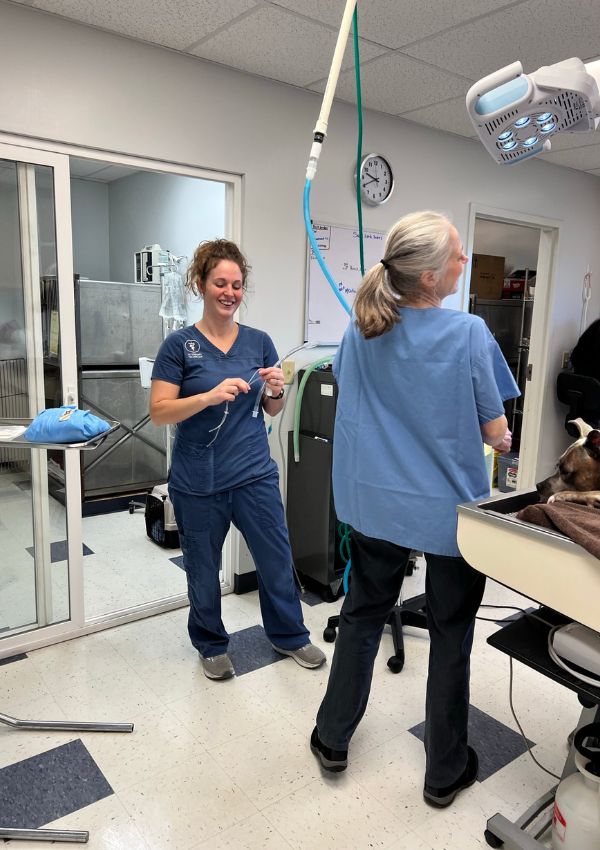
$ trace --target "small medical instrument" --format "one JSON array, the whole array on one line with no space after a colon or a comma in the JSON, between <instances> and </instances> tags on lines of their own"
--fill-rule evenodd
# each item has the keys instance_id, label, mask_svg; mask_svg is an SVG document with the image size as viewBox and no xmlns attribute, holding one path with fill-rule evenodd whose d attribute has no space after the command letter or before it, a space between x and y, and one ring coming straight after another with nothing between
<instances>
[{"instance_id":1,"label":"small medical instrument","mask_svg":"<svg viewBox=\"0 0 600 850\"><path fill-rule=\"evenodd\" d=\"M164 249L158 244L146 246L141 250L134 253L134 281L137 283L151 283L158 284L161 280L161 269L168 265L170 260L170 252Z\"/></svg>"},{"instance_id":2,"label":"small medical instrument","mask_svg":"<svg viewBox=\"0 0 600 850\"><path fill-rule=\"evenodd\" d=\"M316 347L319 343L312 341L308 342L305 342L300 345L295 347L277 360L273 367L279 367L283 361L287 359L293 354L303 349L308 349ZM258 413L260 402L265 386L266 382L263 382L263 385L260 392L259 391L252 413L252 415L255 419ZM256 380L259 370L257 369L252 375L248 382L250 385ZM270 391L267 389L266 394L270 396Z\"/></svg>"},{"instance_id":3,"label":"small medical instrument","mask_svg":"<svg viewBox=\"0 0 600 850\"><path fill-rule=\"evenodd\" d=\"M580 337L586 328L587 320L587 314L589 302L591 298L591 273L588 265L586 274L584 276L582 290L582 308L579 331L579 335Z\"/></svg>"},{"instance_id":4,"label":"small medical instrument","mask_svg":"<svg viewBox=\"0 0 600 850\"><path fill-rule=\"evenodd\" d=\"M467 110L480 139L492 157L500 164L511 164L551 149L551 137L560 132L588 132L596 130L600 121L600 60L584 64L579 58L571 58L542 68L530 74L524 73L521 62L517 61L481 79L470 88L466 97Z\"/></svg>"}]
</instances>

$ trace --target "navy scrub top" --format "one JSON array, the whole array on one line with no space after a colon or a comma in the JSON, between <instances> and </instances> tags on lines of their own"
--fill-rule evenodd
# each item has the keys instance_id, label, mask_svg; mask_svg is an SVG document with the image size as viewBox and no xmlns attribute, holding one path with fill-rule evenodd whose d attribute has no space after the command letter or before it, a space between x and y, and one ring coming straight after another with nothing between
<instances>
[{"instance_id":1,"label":"navy scrub top","mask_svg":"<svg viewBox=\"0 0 600 850\"><path fill-rule=\"evenodd\" d=\"M249 393L240 393L234 402L229 402L229 411L215 441L209 446L225 411L225 403L208 407L178 424L173 449L169 486L177 491L204 496L223 492L266 476L278 469L270 454L262 408L259 403L257 417L252 416L258 394L263 388L263 381L256 374ZM180 398L207 392L227 378L240 378L248 382L258 368L274 366L279 358L270 336L260 330L240 325L237 338L227 353L221 352L193 325L173 332L162 343L154 363L152 378L180 386Z\"/></svg>"},{"instance_id":2,"label":"navy scrub top","mask_svg":"<svg viewBox=\"0 0 600 850\"><path fill-rule=\"evenodd\" d=\"M436 307L421 309L402 307L401 321L385 334L366 341L353 321L347 328L332 368L339 385L333 448L333 488L337 517L366 536L386 540L418 551L447 556L459 556L456 537L458 503L489 497L489 480L485 464L480 426L504 414L503 400L521 395L500 349L482 319L470 314Z\"/></svg>"}]
</instances>

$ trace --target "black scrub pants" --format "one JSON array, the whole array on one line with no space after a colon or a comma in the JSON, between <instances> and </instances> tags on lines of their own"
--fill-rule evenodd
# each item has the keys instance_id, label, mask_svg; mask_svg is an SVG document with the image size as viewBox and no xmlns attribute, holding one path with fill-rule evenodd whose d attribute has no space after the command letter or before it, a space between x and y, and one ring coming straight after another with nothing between
<instances>
[{"instance_id":1,"label":"black scrub pants","mask_svg":"<svg viewBox=\"0 0 600 850\"><path fill-rule=\"evenodd\" d=\"M483 596L486 578L472 568L461 557L447 557L425 553L427 565L426 580L427 618L430 641L429 667L427 684L425 741L426 761L425 781L433 787L442 788L452 784L466 768L470 664L475 617ZM322 743L334 750L345 750L367 707L374 665L384 627L393 606L397 603L411 550L389 542L365 536L351 529L350 545L352 565L349 591L342 606L337 640L327 690L317 716L317 730ZM398 683L398 699L402 698L401 674Z\"/></svg>"}]
</instances>

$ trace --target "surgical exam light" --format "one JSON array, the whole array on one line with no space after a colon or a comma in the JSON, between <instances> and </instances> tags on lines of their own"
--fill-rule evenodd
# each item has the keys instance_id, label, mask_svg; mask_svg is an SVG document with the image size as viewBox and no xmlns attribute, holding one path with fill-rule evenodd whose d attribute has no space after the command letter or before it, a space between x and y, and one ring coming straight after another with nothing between
<instances>
[{"instance_id":1,"label":"surgical exam light","mask_svg":"<svg viewBox=\"0 0 600 850\"><path fill-rule=\"evenodd\" d=\"M600 60L584 64L579 58L571 58L542 68L530 74L524 74L521 62L515 62L481 79L470 88L466 97L467 111L482 143L494 159L501 164L511 164L551 149L551 137L560 132L589 132L596 129L600 121Z\"/></svg>"}]
</instances>

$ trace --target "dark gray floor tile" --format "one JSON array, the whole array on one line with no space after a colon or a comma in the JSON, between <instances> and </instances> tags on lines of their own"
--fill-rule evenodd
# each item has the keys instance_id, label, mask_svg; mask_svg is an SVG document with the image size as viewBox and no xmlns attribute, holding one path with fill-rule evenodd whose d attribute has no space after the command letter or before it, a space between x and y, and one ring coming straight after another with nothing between
<instances>
[{"instance_id":1,"label":"dark gray floor tile","mask_svg":"<svg viewBox=\"0 0 600 850\"><path fill-rule=\"evenodd\" d=\"M284 659L284 657L273 650L271 645L262 626L256 625L231 634L228 652L233 663L237 676L243 675Z\"/></svg>"},{"instance_id":2,"label":"dark gray floor tile","mask_svg":"<svg viewBox=\"0 0 600 850\"><path fill-rule=\"evenodd\" d=\"M2 827L23 828L38 828L106 797L113 793L112 789L80 739L76 740L35 756L0 769L0 819Z\"/></svg>"},{"instance_id":3,"label":"dark gray floor tile","mask_svg":"<svg viewBox=\"0 0 600 850\"><path fill-rule=\"evenodd\" d=\"M305 590L300 596L301 601L307 604L312 607L313 606L320 604L324 602L323 598L318 594L314 592L309 590Z\"/></svg>"},{"instance_id":4,"label":"dark gray floor tile","mask_svg":"<svg viewBox=\"0 0 600 850\"><path fill-rule=\"evenodd\" d=\"M0 660L0 666L6 665L14 662L26 659L28 657L25 653L21 653L1 659ZM9 629L1 629L0 631L6 631Z\"/></svg>"},{"instance_id":5,"label":"dark gray floor tile","mask_svg":"<svg viewBox=\"0 0 600 850\"><path fill-rule=\"evenodd\" d=\"M67 540L52 542L51 545L51 563L66 561L68 556ZM94 554L94 552L83 542L83 556ZM25 547L32 557L34 556L34 547Z\"/></svg>"},{"instance_id":6,"label":"dark gray floor tile","mask_svg":"<svg viewBox=\"0 0 600 850\"><path fill-rule=\"evenodd\" d=\"M478 781L482 782L520 756L528 750L521 735L486 713L471 705L469 712L469 729L468 733L469 743L477 752L479 760L479 770ZM425 724L424 722L408 730L419 739L423 741ZM530 747L535 747L535 742L528 741Z\"/></svg>"},{"instance_id":7,"label":"dark gray floor tile","mask_svg":"<svg viewBox=\"0 0 600 850\"><path fill-rule=\"evenodd\" d=\"M184 569L183 560L183 556L181 555L182 556L177 556L169 559L170 561L183 570Z\"/></svg>"}]
</instances>

